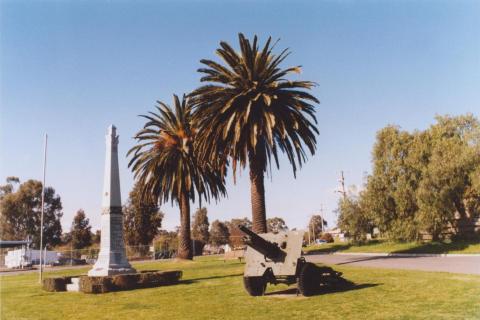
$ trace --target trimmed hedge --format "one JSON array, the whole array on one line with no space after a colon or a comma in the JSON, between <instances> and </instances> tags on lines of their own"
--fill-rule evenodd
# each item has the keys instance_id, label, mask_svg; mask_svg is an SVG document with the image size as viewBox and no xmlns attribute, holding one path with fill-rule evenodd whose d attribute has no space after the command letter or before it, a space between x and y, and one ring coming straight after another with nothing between
<instances>
[{"instance_id":1,"label":"trimmed hedge","mask_svg":"<svg viewBox=\"0 0 480 320\"><path fill-rule=\"evenodd\" d=\"M124 275L116 275L112 276L112 283L113 289L118 291L125 290L129 290L137 288L137 284L139 280L139 274L128 274Z\"/></svg>"},{"instance_id":2,"label":"trimmed hedge","mask_svg":"<svg viewBox=\"0 0 480 320\"><path fill-rule=\"evenodd\" d=\"M140 288L148 288L174 284L178 283L182 275L182 271L166 271L164 272L151 270L133 274L106 276L97 276L93 277L85 275L79 276L79 288L81 292L97 294L118 291L130 290ZM49 278L43 280L43 289L50 292L59 291L66 291L66 284L71 283L72 276L68 277Z\"/></svg>"},{"instance_id":3,"label":"trimmed hedge","mask_svg":"<svg viewBox=\"0 0 480 320\"><path fill-rule=\"evenodd\" d=\"M153 287L178 283L178 282L182 275L182 271L167 271L165 272L143 272L139 274L138 287L148 288L149 287Z\"/></svg>"},{"instance_id":4,"label":"trimmed hedge","mask_svg":"<svg viewBox=\"0 0 480 320\"><path fill-rule=\"evenodd\" d=\"M97 277L81 276L79 283L79 288L81 292L88 293L104 293L112 291L113 287L111 277Z\"/></svg>"},{"instance_id":5,"label":"trimmed hedge","mask_svg":"<svg viewBox=\"0 0 480 320\"><path fill-rule=\"evenodd\" d=\"M43 291L44 290L50 292L55 292L66 291L66 286L67 282L65 278L66 277L60 277L58 278L49 278L43 279L42 284Z\"/></svg>"}]
</instances>

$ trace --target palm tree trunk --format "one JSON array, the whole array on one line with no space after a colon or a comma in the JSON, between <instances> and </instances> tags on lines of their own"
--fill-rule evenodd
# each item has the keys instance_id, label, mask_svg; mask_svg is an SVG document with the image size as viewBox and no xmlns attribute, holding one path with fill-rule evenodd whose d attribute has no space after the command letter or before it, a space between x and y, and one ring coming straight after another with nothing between
<instances>
[{"instance_id":1,"label":"palm tree trunk","mask_svg":"<svg viewBox=\"0 0 480 320\"><path fill-rule=\"evenodd\" d=\"M264 171L263 169L265 160L258 151L254 157L253 155L249 157L250 167L251 196L253 231L257 233L267 233L266 218L265 196L264 181Z\"/></svg>"},{"instance_id":2,"label":"palm tree trunk","mask_svg":"<svg viewBox=\"0 0 480 320\"><path fill-rule=\"evenodd\" d=\"M193 258L192 251L192 244L190 232L190 210L189 199L187 195L183 193L180 198L179 204L180 206L180 217L181 223L179 235L179 241L178 252L177 257L181 259L187 259L191 260Z\"/></svg>"}]
</instances>

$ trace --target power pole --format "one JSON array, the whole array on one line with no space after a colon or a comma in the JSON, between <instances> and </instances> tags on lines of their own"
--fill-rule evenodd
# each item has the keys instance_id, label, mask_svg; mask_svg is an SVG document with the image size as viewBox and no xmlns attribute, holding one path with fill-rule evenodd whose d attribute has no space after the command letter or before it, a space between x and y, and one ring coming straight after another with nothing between
<instances>
[{"instance_id":1,"label":"power pole","mask_svg":"<svg viewBox=\"0 0 480 320\"><path fill-rule=\"evenodd\" d=\"M346 200L346 196L347 196L345 188L345 183L344 172L342 169L341 174L341 176L339 180L338 180L340 183L340 190L335 191L338 192L342 194L344 200Z\"/></svg>"}]
</instances>

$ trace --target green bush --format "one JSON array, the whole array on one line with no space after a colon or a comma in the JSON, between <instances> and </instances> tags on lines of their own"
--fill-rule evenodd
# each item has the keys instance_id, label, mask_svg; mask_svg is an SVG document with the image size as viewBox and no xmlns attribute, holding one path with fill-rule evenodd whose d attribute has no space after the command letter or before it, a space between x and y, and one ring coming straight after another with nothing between
<instances>
[{"instance_id":1,"label":"green bush","mask_svg":"<svg viewBox=\"0 0 480 320\"><path fill-rule=\"evenodd\" d=\"M139 279L139 274L128 274L124 275L118 275L112 276L112 281L113 289L121 291L122 290L131 290L137 288L137 284Z\"/></svg>"},{"instance_id":2,"label":"green bush","mask_svg":"<svg viewBox=\"0 0 480 320\"><path fill-rule=\"evenodd\" d=\"M329 233L323 233L321 237L321 239L327 242L328 243L333 243L334 241L334 240L333 236Z\"/></svg>"},{"instance_id":3,"label":"green bush","mask_svg":"<svg viewBox=\"0 0 480 320\"><path fill-rule=\"evenodd\" d=\"M97 277L81 276L79 283L80 291L86 293L95 293L93 294L101 293L111 292L113 288L112 279L111 277Z\"/></svg>"},{"instance_id":4,"label":"green bush","mask_svg":"<svg viewBox=\"0 0 480 320\"><path fill-rule=\"evenodd\" d=\"M49 292L53 292L66 291L66 279L63 277L59 277L57 278L49 278L43 279L42 284L43 291L44 290Z\"/></svg>"}]
</instances>

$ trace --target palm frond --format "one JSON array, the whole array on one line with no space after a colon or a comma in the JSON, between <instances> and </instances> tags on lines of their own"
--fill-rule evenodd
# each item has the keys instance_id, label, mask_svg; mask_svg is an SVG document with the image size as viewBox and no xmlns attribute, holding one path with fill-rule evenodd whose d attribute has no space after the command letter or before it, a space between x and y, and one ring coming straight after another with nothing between
<instances>
[{"instance_id":1,"label":"palm frond","mask_svg":"<svg viewBox=\"0 0 480 320\"><path fill-rule=\"evenodd\" d=\"M267 165L272 160L278 168L278 149L286 154L292 166L294 174L306 159L307 151L313 155L316 148L317 122L314 105L319 103L318 99L307 91L317 84L310 81L292 81L285 78L291 74L300 72L300 65L282 69L279 65L291 54L288 48L275 55L273 50L278 41L273 44L270 36L263 47L259 48L257 35L251 41L242 34L238 34L239 51L234 50L228 43L222 41L216 52L224 64L210 60L200 60L205 67L197 70L205 76L200 79L206 84L193 91L190 95L194 111L193 117L198 129L196 143L199 155L203 161L214 161L218 154L231 159L234 173L238 165L245 167L248 162L256 158L265 159L263 167L266 171Z\"/></svg>"},{"instance_id":2,"label":"palm frond","mask_svg":"<svg viewBox=\"0 0 480 320\"><path fill-rule=\"evenodd\" d=\"M193 202L197 195L199 199L204 198L207 202L212 198L217 198L226 194L225 183L225 177L227 162L220 158L215 162L202 162L198 156L195 142L197 130L192 115L192 110L188 97L184 95L181 99L174 94L173 101L173 108L162 102L157 100L156 112L150 112L146 115L140 116L148 120L143 127L134 137L139 143L128 151L127 156L131 157L128 165L134 173L135 179L139 182L145 200L163 203L167 201L179 201L182 194L186 194Z\"/></svg>"}]
</instances>

